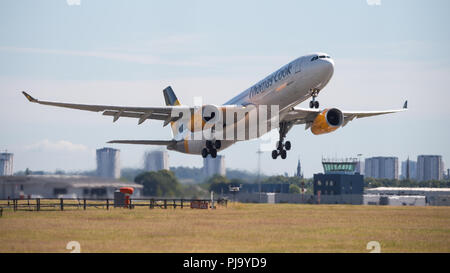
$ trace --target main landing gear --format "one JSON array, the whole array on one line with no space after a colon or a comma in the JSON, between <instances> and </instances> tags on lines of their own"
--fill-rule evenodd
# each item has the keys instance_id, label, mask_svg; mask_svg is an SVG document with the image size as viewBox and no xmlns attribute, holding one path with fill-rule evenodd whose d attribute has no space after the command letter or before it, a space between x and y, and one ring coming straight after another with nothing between
<instances>
[{"instance_id":1,"label":"main landing gear","mask_svg":"<svg viewBox=\"0 0 450 273\"><path fill-rule=\"evenodd\" d=\"M287 131L289 130L288 125L286 122L282 122L281 124L280 122L279 136L279 140L277 143L277 149L272 151L272 157L273 159L277 159L278 155L280 155L282 159L286 159L287 155L287 151L291 149L291 142L287 140L284 144L284 139L286 136Z\"/></svg>"},{"instance_id":2,"label":"main landing gear","mask_svg":"<svg viewBox=\"0 0 450 273\"><path fill-rule=\"evenodd\" d=\"M315 100L318 95L320 90L316 89L311 89L310 91L312 98L312 99L309 104L309 107L312 108L317 108L315 109L319 108L319 102Z\"/></svg>"},{"instance_id":3,"label":"main landing gear","mask_svg":"<svg viewBox=\"0 0 450 273\"><path fill-rule=\"evenodd\" d=\"M206 147L202 149L202 157L205 158L210 154L212 158L216 158L217 156L217 150L221 148L221 141L219 140L212 141L208 140L206 142Z\"/></svg>"}]
</instances>

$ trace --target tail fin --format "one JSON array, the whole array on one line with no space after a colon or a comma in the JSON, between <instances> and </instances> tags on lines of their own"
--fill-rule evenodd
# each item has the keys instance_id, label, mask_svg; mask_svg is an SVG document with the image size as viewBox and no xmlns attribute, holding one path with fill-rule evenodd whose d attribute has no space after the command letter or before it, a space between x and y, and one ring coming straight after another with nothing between
<instances>
[{"instance_id":1,"label":"tail fin","mask_svg":"<svg viewBox=\"0 0 450 273\"><path fill-rule=\"evenodd\" d=\"M180 105L180 103L177 98L174 92L171 87L172 86L167 86L163 91L164 96L166 105L169 106L175 106Z\"/></svg>"},{"instance_id":2,"label":"tail fin","mask_svg":"<svg viewBox=\"0 0 450 273\"><path fill-rule=\"evenodd\" d=\"M165 102L167 106L176 106L180 105L180 103L170 85L163 90L163 91ZM178 122L172 122L174 121L170 122L170 123L172 131L172 138L176 136L177 135L179 130L178 129L179 125Z\"/></svg>"}]
</instances>

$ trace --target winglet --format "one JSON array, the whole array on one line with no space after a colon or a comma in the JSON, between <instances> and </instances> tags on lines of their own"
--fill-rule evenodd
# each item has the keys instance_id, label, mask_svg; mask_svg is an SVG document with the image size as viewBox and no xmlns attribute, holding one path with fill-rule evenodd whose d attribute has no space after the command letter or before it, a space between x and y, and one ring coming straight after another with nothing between
<instances>
[{"instance_id":1,"label":"winglet","mask_svg":"<svg viewBox=\"0 0 450 273\"><path fill-rule=\"evenodd\" d=\"M24 91L22 92L25 97L31 102L35 102L34 103L38 102L38 100L34 98L25 92Z\"/></svg>"},{"instance_id":2,"label":"winglet","mask_svg":"<svg viewBox=\"0 0 450 273\"><path fill-rule=\"evenodd\" d=\"M407 100L404 102L403 109L407 109L407 105L408 101Z\"/></svg>"}]
</instances>

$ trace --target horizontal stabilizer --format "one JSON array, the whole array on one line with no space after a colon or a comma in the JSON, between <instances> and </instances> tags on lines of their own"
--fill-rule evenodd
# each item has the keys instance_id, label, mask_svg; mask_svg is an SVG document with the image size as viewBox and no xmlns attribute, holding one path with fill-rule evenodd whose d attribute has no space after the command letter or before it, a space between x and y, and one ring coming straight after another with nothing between
<instances>
[{"instance_id":1,"label":"horizontal stabilizer","mask_svg":"<svg viewBox=\"0 0 450 273\"><path fill-rule=\"evenodd\" d=\"M113 140L108 142L108 143L115 144L131 144L150 145L161 145L166 146L173 145L177 144L175 140Z\"/></svg>"}]
</instances>

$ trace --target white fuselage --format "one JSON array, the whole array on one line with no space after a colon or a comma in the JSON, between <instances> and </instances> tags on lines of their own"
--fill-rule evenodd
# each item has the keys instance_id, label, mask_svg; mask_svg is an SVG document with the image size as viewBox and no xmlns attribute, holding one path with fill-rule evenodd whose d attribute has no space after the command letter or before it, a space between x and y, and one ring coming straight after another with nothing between
<instances>
[{"instance_id":1,"label":"white fuselage","mask_svg":"<svg viewBox=\"0 0 450 273\"><path fill-rule=\"evenodd\" d=\"M300 57L282 67L262 80L225 103L224 106L231 105L245 106L252 105L258 106L263 105L277 105L279 109L279 119L282 120L284 113L288 110L311 97L311 90L315 90L319 91L323 89L332 77L334 70L334 62L327 54L321 53L317 53ZM172 149L180 152L194 154L200 154L205 145L206 140L186 139L183 137L187 132L181 132L177 139L185 139L179 142ZM238 140L222 140L222 146L220 150L227 148ZM227 124L225 129L233 130L235 124Z\"/></svg>"}]
</instances>

